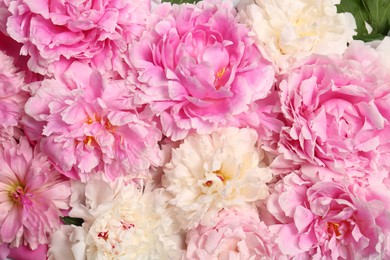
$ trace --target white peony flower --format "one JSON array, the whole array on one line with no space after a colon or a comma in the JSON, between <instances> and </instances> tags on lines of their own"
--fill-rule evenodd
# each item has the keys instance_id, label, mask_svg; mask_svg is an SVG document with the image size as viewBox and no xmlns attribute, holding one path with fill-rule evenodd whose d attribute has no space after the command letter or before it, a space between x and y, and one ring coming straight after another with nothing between
<instances>
[{"instance_id":1,"label":"white peony flower","mask_svg":"<svg viewBox=\"0 0 390 260\"><path fill-rule=\"evenodd\" d=\"M250 0L243 0L238 7L240 13L241 21L249 25L255 36L259 48L263 50L265 55L270 59L281 72L285 72L296 59L307 56L313 53L326 55L331 53L342 54L347 47L347 43L351 42L352 38L355 33L356 25L354 17L349 13L337 13L336 5L340 3L340 0Z\"/></svg>"},{"instance_id":2,"label":"white peony flower","mask_svg":"<svg viewBox=\"0 0 390 260\"><path fill-rule=\"evenodd\" d=\"M100 178L96 178L85 184L74 183L73 209L68 215L84 219L83 227L68 226L64 227L54 235L49 251L49 259L63 260L76 259L151 259L177 259L181 257L184 238L179 233L179 228L173 221L173 216L167 209L167 193L162 189L151 191L146 189L142 191L131 184L126 184L122 178L112 184Z\"/></svg>"},{"instance_id":3,"label":"white peony flower","mask_svg":"<svg viewBox=\"0 0 390 260\"><path fill-rule=\"evenodd\" d=\"M196 135L190 136L177 148L172 151L172 160L164 167L163 186L172 194L172 198L169 202L173 207L182 228L187 229L195 227L200 223L204 225L213 225L213 221L221 209L237 205L244 205L267 197L268 193L267 183L272 179L272 174L270 169L264 165L261 166L264 154L256 148L257 134L253 129L226 128L209 135Z\"/></svg>"}]
</instances>

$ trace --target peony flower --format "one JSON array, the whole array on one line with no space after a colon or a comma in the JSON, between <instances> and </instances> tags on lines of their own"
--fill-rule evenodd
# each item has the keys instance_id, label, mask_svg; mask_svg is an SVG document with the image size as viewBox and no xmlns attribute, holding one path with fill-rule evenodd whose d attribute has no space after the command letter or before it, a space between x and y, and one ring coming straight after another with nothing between
<instances>
[{"instance_id":1,"label":"peony flower","mask_svg":"<svg viewBox=\"0 0 390 260\"><path fill-rule=\"evenodd\" d=\"M140 39L131 46L129 60L133 68L129 73L131 78L137 82L139 102L150 105L151 110L159 117L164 134L176 141L184 138L190 133L209 134L219 127L228 126L231 122L236 120L234 117L249 110L249 105L268 96L274 83L274 71L269 61L265 60L248 35L248 29L243 25L238 23L235 10L229 1L219 1L202 1L196 5L185 4L179 5L162 4L154 11L146 30Z\"/></svg>"},{"instance_id":2,"label":"peony flower","mask_svg":"<svg viewBox=\"0 0 390 260\"><path fill-rule=\"evenodd\" d=\"M164 167L163 186L174 196L169 202L172 206L183 229L193 228L200 224L206 226L213 226L215 218L220 210L233 206L242 206L266 198L268 194L268 189L266 183L272 179L272 173L262 162L264 155L263 151L256 149L257 133L252 129L224 128L210 135L192 135L186 138L179 148L172 150L172 160Z\"/></svg>"},{"instance_id":3,"label":"peony flower","mask_svg":"<svg viewBox=\"0 0 390 260\"><path fill-rule=\"evenodd\" d=\"M49 259L63 260L77 259L180 259L183 242L171 215L167 209L167 199L165 191L161 189L152 191L146 187L144 191L126 182L122 177L113 182L109 182L95 175L87 184L72 183L72 209L68 215L85 219L82 227L66 226L54 234L48 253Z\"/></svg>"},{"instance_id":4,"label":"peony flower","mask_svg":"<svg viewBox=\"0 0 390 260\"><path fill-rule=\"evenodd\" d=\"M41 0L32 1L16 0L10 0L8 10L12 13L7 22L7 32L14 39L23 44L22 54L31 56L28 67L33 71L42 74L56 74L57 67L68 66L74 61L84 62L99 70L103 73L108 72L112 73L116 72L123 75L124 69L121 56L127 49L127 44L139 37L144 29L144 25L150 12L150 0L117 1L113 0L101 1L73 1L69 0L61 1L57 0L53 1Z\"/></svg>"},{"instance_id":5,"label":"peony flower","mask_svg":"<svg viewBox=\"0 0 390 260\"><path fill-rule=\"evenodd\" d=\"M354 17L349 13L337 13L336 5L340 3L340 0L326 0L322 1L308 0L251 0L247 1L242 1L239 6L241 21L247 24L251 27L253 33L256 37L258 46L263 50L265 54L281 72L285 72L291 65L296 60L312 54L321 54L325 55L333 53L342 54L345 50L355 34L356 25Z\"/></svg>"},{"instance_id":6,"label":"peony flower","mask_svg":"<svg viewBox=\"0 0 390 260\"><path fill-rule=\"evenodd\" d=\"M70 196L70 186L69 181L65 180L62 175L55 170L46 157L42 153L38 153L37 149L33 150L25 138L21 138L19 144L12 140L4 142L0 146L0 208L2 209L0 215L0 241L9 244L11 248L25 245L34 250L41 244L47 244L52 233L60 227L60 222L61 210L68 209L68 205Z\"/></svg>"},{"instance_id":7,"label":"peony flower","mask_svg":"<svg viewBox=\"0 0 390 260\"><path fill-rule=\"evenodd\" d=\"M333 181L314 181L292 172L276 184L274 192L269 196L267 206L269 211L280 223L270 227L277 237L275 241L284 255L296 259L383 259L390 256L389 247L390 222L388 205L390 201L389 190L384 185L362 186L355 182L349 182L345 180Z\"/></svg>"},{"instance_id":8,"label":"peony flower","mask_svg":"<svg viewBox=\"0 0 390 260\"><path fill-rule=\"evenodd\" d=\"M252 208L248 207L234 208L222 210L218 215L215 226L199 226L194 229L189 231L186 238L187 248L185 259L269 259L279 254L278 249L273 239L272 235L268 230L266 225L259 219L258 212Z\"/></svg>"},{"instance_id":9,"label":"peony flower","mask_svg":"<svg viewBox=\"0 0 390 260\"><path fill-rule=\"evenodd\" d=\"M131 87L122 80L110 81L106 82L99 73L81 64L74 63L64 76L67 80L67 84L55 79L49 79L42 81L36 92L26 103L26 113L36 122L38 128L31 131L41 132L40 146L50 159L69 177L86 181L90 173L101 170L112 180L123 174L134 174L133 178L147 178L148 170L151 165L159 166L160 162L158 142L161 138L161 133L153 124L142 120L141 115L131 101ZM83 75L76 77L78 71L82 71ZM46 125L40 130L43 121Z\"/></svg>"},{"instance_id":10,"label":"peony flower","mask_svg":"<svg viewBox=\"0 0 390 260\"><path fill-rule=\"evenodd\" d=\"M10 57L0 50L0 119L1 123L0 128L0 140L4 140L12 138L14 134L14 128L19 126L19 121L22 114L24 104L28 97L26 92L22 90L24 82L24 74L17 69L14 65L14 60Z\"/></svg>"},{"instance_id":11,"label":"peony flower","mask_svg":"<svg viewBox=\"0 0 390 260\"><path fill-rule=\"evenodd\" d=\"M390 71L381 61L380 53L358 41L352 43L344 55L331 57L314 55L297 64L295 69L281 81L280 88L281 108L286 120L286 126L282 128L279 153L296 164L308 163L328 167L334 171L352 176L363 176L370 173L376 172L379 165L390 165L388 149L390 130L390 113L388 103L390 96L390 91L388 83L390 79Z\"/></svg>"}]
</instances>

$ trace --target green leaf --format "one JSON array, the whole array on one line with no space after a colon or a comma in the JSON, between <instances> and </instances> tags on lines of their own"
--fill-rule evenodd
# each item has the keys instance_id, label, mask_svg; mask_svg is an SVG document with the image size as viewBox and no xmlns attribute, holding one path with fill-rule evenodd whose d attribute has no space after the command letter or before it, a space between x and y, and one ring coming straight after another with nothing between
<instances>
[{"instance_id":1,"label":"green leaf","mask_svg":"<svg viewBox=\"0 0 390 260\"><path fill-rule=\"evenodd\" d=\"M365 42L370 42L376 40L383 40L383 39L385 36L381 34L365 34L363 35L358 35L355 37L353 38L356 40L361 40Z\"/></svg>"},{"instance_id":2,"label":"green leaf","mask_svg":"<svg viewBox=\"0 0 390 260\"><path fill-rule=\"evenodd\" d=\"M369 16L369 23L372 27L373 28L373 32L371 33L378 34L387 35L390 29L390 0L361 0Z\"/></svg>"},{"instance_id":3,"label":"green leaf","mask_svg":"<svg viewBox=\"0 0 390 260\"><path fill-rule=\"evenodd\" d=\"M199 2L201 0L162 0L162 2L169 2L173 4L177 4L190 3L194 4L195 3Z\"/></svg>"},{"instance_id":4,"label":"green leaf","mask_svg":"<svg viewBox=\"0 0 390 260\"><path fill-rule=\"evenodd\" d=\"M337 7L339 13L346 12L350 12L355 18L357 26L357 35L353 38L365 41L370 41L375 40L382 39L389 33L390 29L390 0L341 0L340 4ZM372 28L372 32L368 33L365 23L368 23Z\"/></svg>"},{"instance_id":5,"label":"green leaf","mask_svg":"<svg viewBox=\"0 0 390 260\"><path fill-rule=\"evenodd\" d=\"M84 221L82 218L65 217L61 217L62 222L67 225L72 225L81 226Z\"/></svg>"}]
</instances>

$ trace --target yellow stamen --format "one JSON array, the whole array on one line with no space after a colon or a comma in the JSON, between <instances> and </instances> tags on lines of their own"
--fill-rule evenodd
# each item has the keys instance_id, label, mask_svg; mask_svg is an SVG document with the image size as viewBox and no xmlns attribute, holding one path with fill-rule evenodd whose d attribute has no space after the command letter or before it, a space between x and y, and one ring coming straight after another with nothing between
<instances>
[{"instance_id":1,"label":"yellow stamen","mask_svg":"<svg viewBox=\"0 0 390 260\"><path fill-rule=\"evenodd\" d=\"M107 129L109 131L114 131L115 129L115 125L114 127L108 119L105 121L105 126L104 124L105 129Z\"/></svg>"},{"instance_id":2,"label":"yellow stamen","mask_svg":"<svg viewBox=\"0 0 390 260\"><path fill-rule=\"evenodd\" d=\"M327 228L329 233L333 233L331 232L333 231L337 237L342 235L340 231L339 232L339 228L340 224L332 222L328 222L327 224Z\"/></svg>"},{"instance_id":3,"label":"yellow stamen","mask_svg":"<svg viewBox=\"0 0 390 260\"><path fill-rule=\"evenodd\" d=\"M218 81L222 78L226 71L226 68L224 67L218 71L215 76L214 84L216 89L218 90L222 87L221 86Z\"/></svg>"},{"instance_id":4,"label":"yellow stamen","mask_svg":"<svg viewBox=\"0 0 390 260\"><path fill-rule=\"evenodd\" d=\"M84 144L89 145L91 145L93 138L92 136L88 136L84 139L83 143L84 141Z\"/></svg>"},{"instance_id":5,"label":"yellow stamen","mask_svg":"<svg viewBox=\"0 0 390 260\"><path fill-rule=\"evenodd\" d=\"M223 76L226 70L226 69L224 66L222 69L217 72L216 77L219 79Z\"/></svg>"}]
</instances>

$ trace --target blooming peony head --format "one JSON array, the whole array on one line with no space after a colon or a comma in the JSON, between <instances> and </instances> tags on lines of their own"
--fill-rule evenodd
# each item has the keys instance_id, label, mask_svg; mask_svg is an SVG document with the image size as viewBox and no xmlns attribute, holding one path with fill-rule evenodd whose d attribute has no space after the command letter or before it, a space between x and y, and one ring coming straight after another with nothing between
<instances>
[{"instance_id":1,"label":"blooming peony head","mask_svg":"<svg viewBox=\"0 0 390 260\"><path fill-rule=\"evenodd\" d=\"M264 223L260 221L257 210L250 207L233 207L235 208L225 209L219 212L214 226L204 226L200 225L194 229L188 231L186 237L187 249L185 259L267 259L280 254L271 234Z\"/></svg>"},{"instance_id":2,"label":"blooming peony head","mask_svg":"<svg viewBox=\"0 0 390 260\"><path fill-rule=\"evenodd\" d=\"M24 44L22 54L31 56L28 65L31 70L41 74L56 74L57 67L68 66L74 60L87 63L103 73L108 72L112 74L116 72L123 75L124 69L121 55L127 50L127 44L141 35L148 16L150 12L150 0L142 0L120 1L113 0L103 1L74 1L68 0L62 1L56 0L52 1L44 0L29 1L17 0L10 0L8 9L11 14L7 21L7 33L14 39Z\"/></svg>"},{"instance_id":3,"label":"blooming peony head","mask_svg":"<svg viewBox=\"0 0 390 260\"><path fill-rule=\"evenodd\" d=\"M354 17L349 13L337 13L336 5L340 3L340 0L326 0L322 1L308 0L252 0L247 1L242 1L239 6L241 21L249 25L257 40L257 43L267 56L281 72L285 72L292 64L296 60L314 53L324 55L333 53L342 54L345 50L355 34L356 25Z\"/></svg>"},{"instance_id":4,"label":"blooming peony head","mask_svg":"<svg viewBox=\"0 0 390 260\"><path fill-rule=\"evenodd\" d=\"M1 210L0 219L0 241L8 244L10 248L17 247L24 245L34 250L41 244L47 244L52 233L60 227L60 222L61 210L65 210L69 208L70 190L70 184L68 180L65 180L63 175L56 171L46 156L31 147L25 138L21 138L18 143L13 140L2 142L0 146L0 206Z\"/></svg>"},{"instance_id":5,"label":"blooming peony head","mask_svg":"<svg viewBox=\"0 0 390 260\"><path fill-rule=\"evenodd\" d=\"M389 108L390 92L389 86L390 76L389 69L383 64L380 53L360 42L353 42L343 56L330 56L314 55L300 62L289 74L285 75L279 86L282 111L286 120L286 124L283 128L281 133L279 150L284 157L298 164L308 162L315 165L326 166L337 172L354 176L363 176L371 172L376 172L379 164L389 166L389 155L387 147L389 143L390 126L389 122L390 114Z\"/></svg>"},{"instance_id":6,"label":"blooming peony head","mask_svg":"<svg viewBox=\"0 0 390 260\"><path fill-rule=\"evenodd\" d=\"M212 226L219 211L225 208L233 206L241 206L253 203L258 200L265 199L268 195L268 188L266 184L272 179L272 174L269 168L265 166L263 161L264 153L256 147L257 135L255 130L247 128L240 129L236 128L222 128L210 135L189 135L180 146L172 151L172 157L169 163L164 166L163 185L173 197L169 202L172 206L183 229L195 228L198 224Z\"/></svg>"},{"instance_id":7,"label":"blooming peony head","mask_svg":"<svg viewBox=\"0 0 390 260\"><path fill-rule=\"evenodd\" d=\"M43 152L69 177L86 181L91 173L102 170L111 180L124 174L131 174L135 178L148 178L149 173L148 169L151 165L158 166L160 162L160 150L157 142L161 139L161 133L153 123L145 121L141 118L143 114L131 103L131 87L124 80L116 80L106 81L100 73L82 64L74 63L64 76L65 82L54 79L47 79L41 82L36 93L26 102L26 112L32 122L27 130L35 132ZM78 75L77 71L82 71L83 75Z\"/></svg>"},{"instance_id":8,"label":"blooming peony head","mask_svg":"<svg viewBox=\"0 0 390 260\"><path fill-rule=\"evenodd\" d=\"M390 225L388 204L390 199L387 188L383 185L373 187L360 185L356 183L343 180L337 181L321 181L317 182L292 172L276 184L275 189L268 199L267 207L269 211L280 223L270 227L277 237L276 242L284 255L295 258L320 258L324 256L333 259L349 259L353 258L364 259L380 259L389 254L388 247Z\"/></svg>"},{"instance_id":9,"label":"blooming peony head","mask_svg":"<svg viewBox=\"0 0 390 260\"><path fill-rule=\"evenodd\" d=\"M108 181L96 174L87 184L72 182L72 209L68 215L74 217L83 218L84 222L81 227L71 226L66 226L54 234L53 239L49 247L49 259L64 260L75 258L99 259L181 259L183 241L180 236L178 228L167 208L167 193L161 189L151 191L149 187L137 187L129 183L123 178L118 178L115 182Z\"/></svg>"},{"instance_id":10,"label":"blooming peony head","mask_svg":"<svg viewBox=\"0 0 390 260\"><path fill-rule=\"evenodd\" d=\"M163 133L174 140L182 139L190 133L208 134L219 127L228 126L230 121L235 121L233 117L249 110L249 105L253 102L264 98L270 94L274 81L274 72L270 62L264 59L248 34L248 29L243 25L238 23L235 10L229 1L202 1L196 5L185 4L172 6L168 4L159 5L153 13L147 28L140 39L131 46L129 60L134 70L129 71L131 77L135 78L138 85L139 102L150 105L151 109L160 119L162 125Z\"/></svg>"}]
</instances>

